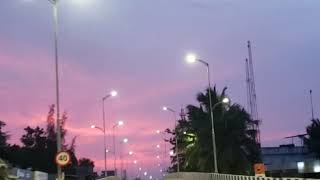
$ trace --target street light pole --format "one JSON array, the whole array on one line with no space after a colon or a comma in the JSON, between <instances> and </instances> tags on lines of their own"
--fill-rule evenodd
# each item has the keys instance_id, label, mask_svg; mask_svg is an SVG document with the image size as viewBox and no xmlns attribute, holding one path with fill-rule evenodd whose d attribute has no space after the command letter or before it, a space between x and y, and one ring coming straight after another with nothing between
<instances>
[{"instance_id":1,"label":"street light pole","mask_svg":"<svg viewBox=\"0 0 320 180\"><path fill-rule=\"evenodd\" d=\"M114 161L113 165L114 163L114 168L115 174L116 176L116 152L115 137L115 126L113 126L113 149L114 157Z\"/></svg>"},{"instance_id":2,"label":"street light pole","mask_svg":"<svg viewBox=\"0 0 320 180\"><path fill-rule=\"evenodd\" d=\"M105 119L105 103L104 103L106 99L106 97L105 97L103 98L102 99L102 105L103 121L103 126L104 142L104 163L105 177L107 176L107 159L106 144L106 134Z\"/></svg>"},{"instance_id":3,"label":"street light pole","mask_svg":"<svg viewBox=\"0 0 320 180\"><path fill-rule=\"evenodd\" d=\"M209 97L210 113L211 122L212 128L212 138L213 148L214 164L214 172L217 173L218 173L217 156L216 142L215 135L215 129L213 117L213 109L212 105L211 88L210 71L210 67L208 63L201 60L200 62L203 62L207 67L208 83L209 88L208 93Z\"/></svg>"},{"instance_id":4,"label":"street light pole","mask_svg":"<svg viewBox=\"0 0 320 180\"><path fill-rule=\"evenodd\" d=\"M122 121L118 121L118 123L114 125L113 124L112 130L113 142L113 146L114 160L114 170L116 176L116 160L117 162L116 155L116 150L115 135L115 128L123 125L125 123Z\"/></svg>"},{"instance_id":5,"label":"street light pole","mask_svg":"<svg viewBox=\"0 0 320 180\"><path fill-rule=\"evenodd\" d=\"M107 176L107 154L106 149L107 151L106 144L106 128L105 111L105 100L109 98L109 97L113 97L118 95L117 91L113 91L115 90L112 91L108 94L102 98L102 105L103 121L103 126L102 130L103 128L104 140L104 166L105 176Z\"/></svg>"},{"instance_id":6,"label":"street light pole","mask_svg":"<svg viewBox=\"0 0 320 180\"><path fill-rule=\"evenodd\" d=\"M213 147L214 165L214 172L217 173L218 173L217 156L216 144L215 133L215 129L213 117L212 96L211 98L211 87L210 72L210 68L209 63L203 60L197 58L196 55L192 54L188 54L186 57L186 61L189 63L193 63L197 61L201 62L203 64L207 67L207 75L209 90L208 89L209 101L209 107L211 123L212 133L212 141Z\"/></svg>"},{"instance_id":7,"label":"street light pole","mask_svg":"<svg viewBox=\"0 0 320 180\"><path fill-rule=\"evenodd\" d=\"M166 155L167 157L166 148L166 133L164 131L156 130L157 135L158 134L159 134L163 135L160 137L163 138L163 148L164 146L162 154L163 158L163 166L167 165L166 164Z\"/></svg>"},{"instance_id":8,"label":"street light pole","mask_svg":"<svg viewBox=\"0 0 320 180\"><path fill-rule=\"evenodd\" d=\"M175 143L176 149L177 165L177 172L180 172L179 158L178 145L178 134L176 126L177 128L177 120L176 111L168 107L163 107L163 110L172 112L174 117L175 125L175 136L176 134Z\"/></svg>"},{"instance_id":9,"label":"street light pole","mask_svg":"<svg viewBox=\"0 0 320 180\"><path fill-rule=\"evenodd\" d=\"M60 109L60 104L59 85L59 65L58 46L58 0L49 0L49 1L52 5L53 14L54 28L54 45L55 65L55 75L56 95L56 106L57 110L56 115L56 122L57 148L57 152L61 151L61 136ZM62 179L62 173L61 168L58 164L57 166L58 180Z\"/></svg>"}]
</instances>

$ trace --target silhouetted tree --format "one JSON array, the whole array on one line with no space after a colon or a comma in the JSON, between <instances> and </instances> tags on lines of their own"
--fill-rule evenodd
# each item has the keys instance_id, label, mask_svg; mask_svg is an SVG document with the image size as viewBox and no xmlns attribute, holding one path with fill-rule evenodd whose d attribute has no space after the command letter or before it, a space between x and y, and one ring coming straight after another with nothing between
<instances>
[{"instance_id":1,"label":"silhouetted tree","mask_svg":"<svg viewBox=\"0 0 320 180\"><path fill-rule=\"evenodd\" d=\"M260 161L260 151L259 146L255 141L255 137L249 133L249 128L253 122L249 114L239 104L234 104L227 106L219 102L227 95L225 93L226 87L219 96L215 88L211 90L212 98L212 104L215 108L213 110L214 121L218 162L218 168L220 173L247 174L252 174L253 163ZM181 170L189 171L212 172L214 163L213 154L211 124L209 103L208 94L209 89L207 89L206 93L200 93L196 96L200 106L188 105L187 108L187 119L182 116L176 128L177 136L173 131L174 137L170 139L171 144L174 146L172 150L175 150L175 137L178 138L179 160ZM177 168L176 156L173 155L171 171Z\"/></svg>"},{"instance_id":2,"label":"silhouetted tree","mask_svg":"<svg viewBox=\"0 0 320 180\"><path fill-rule=\"evenodd\" d=\"M95 166L93 161L87 158L82 158L80 159L79 160L79 166L83 166L88 167L86 166L93 167Z\"/></svg>"},{"instance_id":3,"label":"silhouetted tree","mask_svg":"<svg viewBox=\"0 0 320 180\"><path fill-rule=\"evenodd\" d=\"M57 171L55 161L55 157L57 152L55 116L55 106L50 104L48 114L46 120L47 124L45 129L38 127L33 128L28 126L29 127L24 128L24 133L20 139L22 143L21 147L17 145L9 145L7 142L9 135L3 131L3 127L5 126L5 122L0 121L0 158L3 158L9 161L11 165L22 168L29 168L50 173L56 173ZM65 126L68 119L67 113L63 112L60 122L62 146L62 150L70 152L71 158L71 163L67 166L63 168L64 173L65 171L66 176L75 178L76 172L77 172L78 162L76 155L76 137L73 138L70 144L67 144L65 139L67 132ZM91 161L93 166L93 162Z\"/></svg>"},{"instance_id":4,"label":"silhouetted tree","mask_svg":"<svg viewBox=\"0 0 320 180\"><path fill-rule=\"evenodd\" d=\"M7 142L9 138L9 136L7 132L4 132L3 128L6 126L6 123L2 121L0 121L0 158L2 158L7 159L8 157L8 148L9 144Z\"/></svg>"},{"instance_id":5,"label":"silhouetted tree","mask_svg":"<svg viewBox=\"0 0 320 180\"><path fill-rule=\"evenodd\" d=\"M319 119L311 119L312 122L306 129L308 137L304 139L305 144L311 152L314 152L320 159L320 123Z\"/></svg>"},{"instance_id":6,"label":"silhouetted tree","mask_svg":"<svg viewBox=\"0 0 320 180\"><path fill-rule=\"evenodd\" d=\"M2 121L0 121L0 148L2 148L8 146L7 141L9 137L8 133L3 131L3 129L6 125L6 123Z\"/></svg>"}]
</instances>

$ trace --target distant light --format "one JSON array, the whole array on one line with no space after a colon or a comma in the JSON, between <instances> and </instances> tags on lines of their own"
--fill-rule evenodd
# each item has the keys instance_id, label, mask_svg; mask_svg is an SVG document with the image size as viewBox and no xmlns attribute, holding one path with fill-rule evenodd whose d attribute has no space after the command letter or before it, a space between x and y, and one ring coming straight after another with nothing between
<instances>
[{"instance_id":1,"label":"distant light","mask_svg":"<svg viewBox=\"0 0 320 180\"><path fill-rule=\"evenodd\" d=\"M129 155L133 155L133 152L131 151L129 151Z\"/></svg>"},{"instance_id":2,"label":"distant light","mask_svg":"<svg viewBox=\"0 0 320 180\"><path fill-rule=\"evenodd\" d=\"M118 121L118 126L121 126L125 123L123 121Z\"/></svg>"},{"instance_id":3,"label":"distant light","mask_svg":"<svg viewBox=\"0 0 320 180\"><path fill-rule=\"evenodd\" d=\"M165 111L169 110L168 109L165 105L162 109Z\"/></svg>"},{"instance_id":4,"label":"distant light","mask_svg":"<svg viewBox=\"0 0 320 180\"><path fill-rule=\"evenodd\" d=\"M174 151L172 149L169 153L169 155L173 156L174 155Z\"/></svg>"},{"instance_id":5,"label":"distant light","mask_svg":"<svg viewBox=\"0 0 320 180\"><path fill-rule=\"evenodd\" d=\"M185 59L188 63L192 63L196 62L197 58L198 57L194 54L190 53L189 55L188 53Z\"/></svg>"},{"instance_id":6,"label":"distant light","mask_svg":"<svg viewBox=\"0 0 320 180\"><path fill-rule=\"evenodd\" d=\"M298 162L297 165L298 169L304 169L305 165L304 162Z\"/></svg>"},{"instance_id":7,"label":"distant light","mask_svg":"<svg viewBox=\"0 0 320 180\"><path fill-rule=\"evenodd\" d=\"M320 171L320 165L318 164L313 166L315 167L313 168L315 173L319 173Z\"/></svg>"},{"instance_id":8,"label":"distant light","mask_svg":"<svg viewBox=\"0 0 320 180\"><path fill-rule=\"evenodd\" d=\"M160 172L163 172L162 168L161 170L160 168Z\"/></svg>"},{"instance_id":9,"label":"distant light","mask_svg":"<svg viewBox=\"0 0 320 180\"><path fill-rule=\"evenodd\" d=\"M139 167L139 171L143 170L141 169L143 168Z\"/></svg>"},{"instance_id":10,"label":"distant light","mask_svg":"<svg viewBox=\"0 0 320 180\"><path fill-rule=\"evenodd\" d=\"M156 133L159 134L160 134L161 131L160 130L156 130Z\"/></svg>"},{"instance_id":11,"label":"distant light","mask_svg":"<svg viewBox=\"0 0 320 180\"><path fill-rule=\"evenodd\" d=\"M106 153L110 152L108 151L110 150L106 149Z\"/></svg>"},{"instance_id":12,"label":"distant light","mask_svg":"<svg viewBox=\"0 0 320 180\"><path fill-rule=\"evenodd\" d=\"M183 134L186 135L186 131L184 131Z\"/></svg>"},{"instance_id":13,"label":"distant light","mask_svg":"<svg viewBox=\"0 0 320 180\"><path fill-rule=\"evenodd\" d=\"M158 165L159 166L161 166L160 162Z\"/></svg>"},{"instance_id":14,"label":"distant light","mask_svg":"<svg viewBox=\"0 0 320 180\"><path fill-rule=\"evenodd\" d=\"M144 176L147 176L147 172L144 172Z\"/></svg>"},{"instance_id":15,"label":"distant light","mask_svg":"<svg viewBox=\"0 0 320 180\"><path fill-rule=\"evenodd\" d=\"M113 98L114 97L118 95L117 91L114 90L110 92L110 94Z\"/></svg>"},{"instance_id":16,"label":"distant light","mask_svg":"<svg viewBox=\"0 0 320 180\"><path fill-rule=\"evenodd\" d=\"M160 147L159 143L158 145L156 145L157 148L161 148Z\"/></svg>"},{"instance_id":17,"label":"distant light","mask_svg":"<svg viewBox=\"0 0 320 180\"><path fill-rule=\"evenodd\" d=\"M137 160L134 160L133 163L136 164L137 164Z\"/></svg>"},{"instance_id":18,"label":"distant light","mask_svg":"<svg viewBox=\"0 0 320 180\"><path fill-rule=\"evenodd\" d=\"M124 143L127 143L128 141L127 137L126 139L125 137L123 140Z\"/></svg>"},{"instance_id":19,"label":"distant light","mask_svg":"<svg viewBox=\"0 0 320 180\"><path fill-rule=\"evenodd\" d=\"M159 157L161 156L157 155L157 159L161 158Z\"/></svg>"},{"instance_id":20,"label":"distant light","mask_svg":"<svg viewBox=\"0 0 320 180\"><path fill-rule=\"evenodd\" d=\"M149 179L152 179L154 177L150 176Z\"/></svg>"},{"instance_id":21,"label":"distant light","mask_svg":"<svg viewBox=\"0 0 320 180\"><path fill-rule=\"evenodd\" d=\"M230 102L230 99L226 97L224 99L223 97L222 103L227 104Z\"/></svg>"},{"instance_id":22,"label":"distant light","mask_svg":"<svg viewBox=\"0 0 320 180\"><path fill-rule=\"evenodd\" d=\"M91 125L91 128L96 128L96 126L95 125Z\"/></svg>"},{"instance_id":23,"label":"distant light","mask_svg":"<svg viewBox=\"0 0 320 180\"><path fill-rule=\"evenodd\" d=\"M299 173L303 173L304 172L305 164L304 162L297 162L297 166L298 170Z\"/></svg>"}]
</instances>

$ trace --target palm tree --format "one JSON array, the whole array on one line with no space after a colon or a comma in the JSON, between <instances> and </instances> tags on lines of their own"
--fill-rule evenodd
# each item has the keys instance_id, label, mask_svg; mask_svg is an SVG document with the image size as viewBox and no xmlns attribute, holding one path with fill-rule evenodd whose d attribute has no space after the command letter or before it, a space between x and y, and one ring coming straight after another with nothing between
<instances>
[{"instance_id":1,"label":"palm tree","mask_svg":"<svg viewBox=\"0 0 320 180\"><path fill-rule=\"evenodd\" d=\"M221 103L222 98L226 96L226 87L219 96L215 88L210 90L212 95L212 101L213 105L217 104L213 110L216 137L218 168L220 173L245 174L251 174L253 165L255 162L260 161L260 153L259 146L255 141L255 137L249 130L253 122L249 114L239 104L233 104L229 106L226 106ZM187 106L188 114L188 120L184 119L180 120L177 129L178 134L173 138L178 137L179 150L179 154L181 158L180 162L182 169L188 171L211 172L213 171L213 157L211 123L210 119L208 93L209 89L207 89L205 93L200 93L196 96L200 106L189 105ZM172 163L176 163L174 158Z\"/></svg>"}]
</instances>

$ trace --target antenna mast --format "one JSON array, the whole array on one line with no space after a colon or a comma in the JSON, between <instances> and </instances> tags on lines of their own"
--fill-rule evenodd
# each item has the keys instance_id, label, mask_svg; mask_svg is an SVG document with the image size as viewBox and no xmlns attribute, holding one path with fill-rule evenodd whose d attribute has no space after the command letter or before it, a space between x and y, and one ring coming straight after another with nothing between
<instances>
[{"instance_id":1,"label":"antenna mast","mask_svg":"<svg viewBox=\"0 0 320 180\"><path fill-rule=\"evenodd\" d=\"M314 118L314 110L313 103L312 90L310 90L310 99L311 109L312 121Z\"/></svg>"},{"instance_id":2,"label":"antenna mast","mask_svg":"<svg viewBox=\"0 0 320 180\"><path fill-rule=\"evenodd\" d=\"M246 74L247 92L247 96L248 110L250 113L251 117L253 121L254 122L252 127L250 127L250 131L251 129L255 134L255 139L258 144L260 144L260 131L259 126L261 121L259 120L257 104L257 100L255 87L254 72L252 56L251 45L250 41L248 41L248 46L247 44L248 50L248 59L246 59Z\"/></svg>"}]
</instances>

